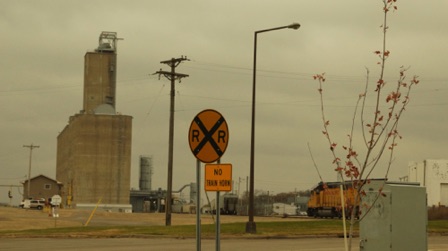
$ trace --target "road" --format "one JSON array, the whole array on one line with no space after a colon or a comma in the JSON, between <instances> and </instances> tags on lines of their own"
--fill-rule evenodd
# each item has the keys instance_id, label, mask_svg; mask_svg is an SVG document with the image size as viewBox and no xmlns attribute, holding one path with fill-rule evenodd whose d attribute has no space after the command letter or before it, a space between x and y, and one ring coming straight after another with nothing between
<instances>
[{"instance_id":1,"label":"road","mask_svg":"<svg viewBox=\"0 0 448 251\"><path fill-rule=\"evenodd\" d=\"M73 251L77 250L94 251L111 251L126 250L139 251L148 250L155 251L159 250L168 251L196 251L196 239L152 238L120 238L88 239L66 238L55 239L49 238L13 238L11 239L0 239L0 250L32 250L41 251L56 250ZM344 251L344 246L343 239L335 238L301 238L297 239L225 239L221 240L221 250L225 251L228 250L236 251L240 250L249 251L261 251L265 250L286 251ZM448 250L448 236L430 236L428 239L430 251L443 251ZM215 250L215 240L201 240L201 250L206 251L210 251ZM358 245L359 241L356 238L353 242L356 248L352 251L359 251Z\"/></svg>"}]
</instances>

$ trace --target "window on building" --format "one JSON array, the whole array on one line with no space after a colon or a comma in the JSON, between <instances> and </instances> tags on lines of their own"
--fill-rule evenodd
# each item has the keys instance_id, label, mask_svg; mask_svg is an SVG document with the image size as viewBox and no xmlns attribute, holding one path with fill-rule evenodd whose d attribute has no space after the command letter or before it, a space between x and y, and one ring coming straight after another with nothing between
<instances>
[{"instance_id":1,"label":"window on building","mask_svg":"<svg viewBox=\"0 0 448 251\"><path fill-rule=\"evenodd\" d=\"M51 189L51 184L45 184L44 187L44 189L49 190Z\"/></svg>"}]
</instances>

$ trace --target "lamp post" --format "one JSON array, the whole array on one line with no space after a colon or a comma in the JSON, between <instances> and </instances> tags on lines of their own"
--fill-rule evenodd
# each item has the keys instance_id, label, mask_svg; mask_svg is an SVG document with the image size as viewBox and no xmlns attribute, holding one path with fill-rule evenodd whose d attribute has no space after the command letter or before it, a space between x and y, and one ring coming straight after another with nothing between
<instances>
[{"instance_id":1,"label":"lamp post","mask_svg":"<svg viewBox=\"0 0 448 251\"><path fill-rule=\"evenodd\" d=\"M257 40L257 34L276 30L287 29L292 29L297 30L301 25L297 23L292 23L294 24L274 28L255 31L254 36L254 46L253 69L253 78L252 101L252 111L251 134L251 141L250 164L250 178L249 201L249 220L246 224L246 233L256 233L256 225L254 221L254 164L255 132L255 119L256 81L256 72Z\"/></svg>"}]
</instances>

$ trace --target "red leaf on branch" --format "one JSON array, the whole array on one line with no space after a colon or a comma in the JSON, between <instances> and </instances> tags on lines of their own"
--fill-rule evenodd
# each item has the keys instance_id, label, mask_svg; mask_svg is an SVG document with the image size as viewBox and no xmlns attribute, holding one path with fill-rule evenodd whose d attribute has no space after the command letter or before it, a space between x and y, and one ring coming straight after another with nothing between
<instances>
[{"instance_id":1,"label":"red leaf on branch","mask_svg":"<svg viewBox=\"0 0 448 251\"><path fill-rule=\"evenodd\" d=\"M421 81L418 80L418 76L414 76L412 82L413 84L417 84Z\"/></svg>"},{"instance_id":2,"label":"red leaf on branch","mask_svg":"<svg viewBox=\"0 0 448 251\"><path fill-rule=\"evenodd\" d=\"M338 163L336 162L340 162L340 158L336 158L333 160L333 164Z\"/></svg>"},{"instance_id":3,"label":"red leaf on branch","mask_svg":"<svg viewBox=\"0 0 448 251\"><path fill-rule=\"evenodd\" d=\"M388 102L392 100L392 101L396 102L400 99L401 95L401 93L399 92L391 92L386 99L386 102Z\"/></svg>"}]
</instances>

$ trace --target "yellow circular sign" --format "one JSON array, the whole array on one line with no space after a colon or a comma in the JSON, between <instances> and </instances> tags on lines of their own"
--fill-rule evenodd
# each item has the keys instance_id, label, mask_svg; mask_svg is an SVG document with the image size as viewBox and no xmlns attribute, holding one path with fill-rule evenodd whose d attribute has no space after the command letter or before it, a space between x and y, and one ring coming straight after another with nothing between
<instances>
[{"instance_id":1,"label":"yellow circular sign","mask_svg":"<svg viewBox=\"0 0 448 251\"><path fill-rule=\"evenodd\" d=\"M189 143L191 151L196 158L202 162L207 163L211 163L217 161L224 153L228 144L229 135L227 123L222 115L215 110L207 109L198 113L191 123L189 131Z\"/></svg>"}]
</instances>

